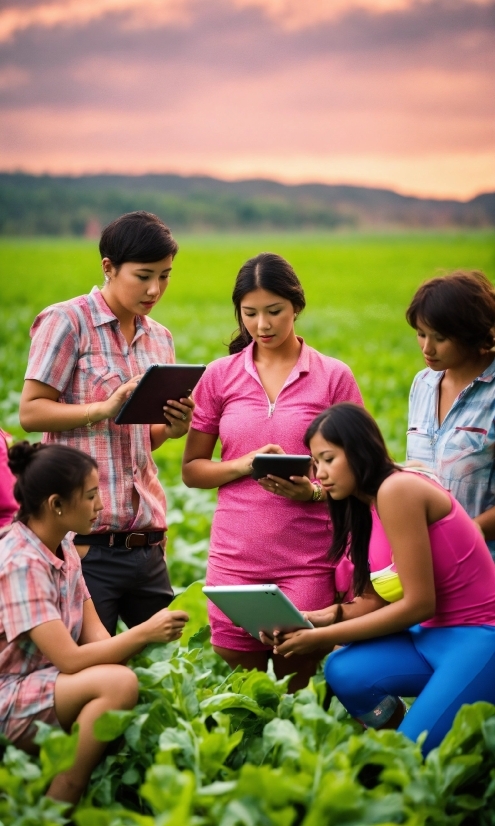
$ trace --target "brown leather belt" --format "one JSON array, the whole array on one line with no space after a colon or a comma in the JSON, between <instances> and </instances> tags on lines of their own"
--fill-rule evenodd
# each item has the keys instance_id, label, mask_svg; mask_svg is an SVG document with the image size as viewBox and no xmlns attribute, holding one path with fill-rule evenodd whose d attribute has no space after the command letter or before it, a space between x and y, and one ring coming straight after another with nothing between
<instances>
[{"instance_id":1,"label":"brown leather belt","mask_svg":"<svg viewBox=\"0 0 495 826\"><path fill-rule=\"evenodd\" d=\"M144 531L122 532L108 532L96 533L85 535L76 534L73 540L74 544L79 545L101 545L106 547L123 546L129 549L136 547L140 547L159 544L164 538L166 532L162 531Z\"/></svg>"}]
</instances>

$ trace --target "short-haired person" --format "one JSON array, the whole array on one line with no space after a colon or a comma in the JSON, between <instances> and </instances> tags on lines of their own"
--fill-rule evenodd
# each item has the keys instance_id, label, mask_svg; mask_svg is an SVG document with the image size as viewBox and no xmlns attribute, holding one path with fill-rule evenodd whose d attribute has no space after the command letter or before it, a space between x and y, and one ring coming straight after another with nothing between
<instances>
[{"instance_id":1,"label":"short-haired person","mask_svg":"<svg viewBox=\"0 0 495 826\"><path fill-rule=\"evenodd\" d=\"M15 496L21 507L9 533L0 542L0 732L20 748L34 752L35 721L42 721L69 730L75 721L79 726L79 739L75 762L72 768L54 778L48 791L50 797L73 803L78 801L106 746L93 735L93 723L106 711L132 708L137 703L138 689L136 675L122 663L150 642L166 642L178 639L188 618L184 612L164 609L143 623L112 638L99 620L82 575L80 559L72 543L63 538L69 530L88 534L102 508L96 462L86 454L65 445L43 445L20 442L9 449L9 465L17 477Z\"/></svg>"},{"instance_id":2,"label":"short-haired person","mask_svg":"<svg viewBox=\"0 0 495 826\"><path fill-rule=\"evenodd\" d=\"M118 425L113 420L144 371L154 363L171 363L175 360L172 336L165 327L147 317L168 288L174 257L179 249L168 228L158 217L144 211L124 215L105 228L99 241L105 284L85 295L50 306L37 317L31 329L32 342L20 406L20 421L26 431L44 431L43 441L49 444L64 443L89 453L98 463L103 508L91 532L77 534L75 541L81 554L84 577L101 620L109 632L114 634L119 614L129 627L141 622L169 604L173 596L163 552L166 523L166 500L151 453L168 438L179 438L188 431L193 405L191 398L172 401L163 409L170 424Z\"/></svg>"},{"instance_id":3,"label":"short-haired person","mask_svg":"<svg viewBox=\"0 0 495 826\"><path fill-rule=\"evenodd\" d=\"M329 560L328 516L321 487L307 477L294 477L292 482L271 475L257 481L250 477L255 453L308 454L303 442L304 432L314 416L330 405L343 400L362 401L359 389L348 365L316 351L295 334L295 320L306 304L303 289L290 263L274 253L262 253L248 260L238 273L232 295L239 332L230 345L230 354L210 364L194 391L195 411L184 454L183 477L188 487L218 488L218 504L213 518L206 582L212 585L275 583L301 609L318 610L336 599L336 591L346 592L350 584L349 565L343 576ZM211 602L208 607L214 649L229 665L266 670L270 649L235 625ZM288 663L276 656L272 663L278 676L297 671L289 686L292 691L305 685L316 670L319 657L308 656ZM217 440L221 442L221 462L211 459Z\"/></svg>"},{"instance_id":4,"label":"short-haired person","mask_svg":"<svg viewBox=\"0 0 495 826\"><path fill-rule=\"evenodd\" d=\"M495 290L483 273L457 271L445 277L438 277L426 282L417 290L406 313L407 320L415 330L427 367L416 375L410 393L407 440L407 459L430 467L446 489L450 491L482 530L495 560L495 349Z\"/></svg>"},{"instance_id":5,"label":"short-haired person","mask_svg":"<svg viewBox=\"0 0 495 826\"><path fill-rule=\"evenodd\" d=\"M354 566L354 603L329 607L326 617L307 615L322 627L275 636L276 652L285 656L332 650L337 643L345 646L329 655L325 665L325 678L348 711L369 727L391 726L403 717L403 706L398 696L417 697L398 729L415 741L423 731L429 732L423 746L425 753L438 745L448 731L460 706L478 701L495 702L495 568L480 531L451 493L416 469L402 469L391 461L381 434L372 417L359 406L340 403L322 414L310 425L305 438L316 465L316 475L326 491L333 532L331 555L336 562L349 550Z\"/></svg>"}]
</instances>

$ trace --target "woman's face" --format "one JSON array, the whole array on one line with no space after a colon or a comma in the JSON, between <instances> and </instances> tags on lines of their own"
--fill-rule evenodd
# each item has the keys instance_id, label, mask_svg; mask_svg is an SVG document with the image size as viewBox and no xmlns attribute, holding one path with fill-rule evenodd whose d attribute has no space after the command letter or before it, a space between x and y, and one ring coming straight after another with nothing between
<instances>
[{"instance_id":1,"label":"woman's face","mask_svg":"<svg viewBox=\"0 0 495 826\"><path fill-rule=\"evenodd\" d=\"M98 514L103 509L98 487L99 483L98 472L94 467L85 479L84 485L81 491L75 493L71 500L62 502L58 509L62 512L63 525L67 527L67 531L73 531L80 534L86 535L90 533L97 518Z\"/></svg>"},{"instance_id":2,"label":"woman's face","mask_svg":"<svg viewBox=\"0 0 495 826\"><path fill-rule=\"evenodd\" d=\"M102 260L102 264L105 275L105 284L102 291L110 307L119 318L124 314L134 315L147 315L161 298L169 283L173 260L172 254L157 262L148 263L124 262L118 271L107 257Z\"/></svg>"},{"instance_id":3,"label":"woman's face","mask_svg":"<svg viewBox=\"0 0 495 826\"><path fill-rule=\"evenodd\" d=\"M352 495L357 495L357 486L355 476L348 462L343 448L325 440L319 431L310 439L310 448L315 466L315 475L329 496L336 500L344 499Z\"/></svg>"},{"instance_id":4,"label":"woman's face","mask_svg":"<svg viewBox=\"0 0 495 826\"><path fill-rule=\"evenodd\" d=\"M419 318L418 320L416 331L418 343L422 351L427 366L436 371L454 370L465 365L472 360L472 356L466 348L453 339L447 338L434 330L427 325Z\"/></svg>"},{"instance_id":5,"label":"woman's face","mask_svg":"<svg viewBox=\"0 0 495 826\"><path fill-rule=\"evenodd\" d=\"M246 294L240 302L241 318L248 332L261 350L272 350L278 348L292 337L295 337L294 322L296 314L291 301L271 292L259 288Z\"/></svg>"}]
</instances>

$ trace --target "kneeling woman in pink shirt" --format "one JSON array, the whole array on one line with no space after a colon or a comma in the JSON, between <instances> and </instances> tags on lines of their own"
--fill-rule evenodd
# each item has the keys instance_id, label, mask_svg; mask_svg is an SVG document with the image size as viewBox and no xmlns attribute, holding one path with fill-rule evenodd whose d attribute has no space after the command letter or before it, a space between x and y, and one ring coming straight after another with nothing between
<instances>
[{"instance_id":1,"label":"kneeling woman in pink shirt","mask_svg":"<svg viewBox=\"0 0 495 826\"><path fill-rule=\"evenodd\" d=\"M291 660L293 656L333 650L336 644L346 644L328 657L325 667L326 680L349 712L370 728L396 727L414 741L425 731L424 753L437 746L447 733L460 706L480 701L495 703L495 568L481 532L451 493L417 469L397 467L389 457L379 429L369 414L357 405L339 404L318 416L306 433L306 443L312 450L318 478L326 490L334 531L331 553L335 561L349 551L355 566L354 585L357 596L352 604L330 606L326 612L308 616L316 628L275 636L276 651ZM406 716L399 695L417 698Z\"/></svg>"},{"instance_id":2,"label":"kneeling woman in pink shirt","mask_svg":"<svg viewBox=\"0 0 495 826\"><path fill-rule=\"evenodd\" d=\"M59 800L76 803L84 790L92 771L103 754L106 745L94 737L93 724L106 710L131 709L137 702L138 688L135 674L122 663L150 642L165 642L179 638L188 616L182 612L163 609L146 621L112 638L99 619L82 576L80 559L72 543L64 538L68 530L89 533L101 509L96 462L86 454L65 445L32 445L23 441L9 449L9 464L17 479L14 492L20 508L12 528L0 542L0 731L18 747L32 752L37 719L69 730L74 722L79 723L79 742L74 766L53 779L47 795Z\"/></svg>"},{"instance_id":3,"label":"kneeling woman in pink shirt","mask_svg":"<svg viewBox=\"0 0 495 826\"><path fill-rule=\"evenodd\" d=\"M211 363L193 393L196 406L184 456L183 477L188 487L219 488L217 508L213 519L207 575L208 585L276 583L299 609L315 611L334 601L336 590L346 590L347 585L336 582L335 567L329 560L328 515L321 486L306 477L294 477L292 482L269 476L257 482L250 477L255 453L309 454L303 443L304 432L316 415L329 406L344 400L361 402L360 392L349 368L342 362L317 352L296 335L293 323L306 304L303 289L291 265L277 254L263 253L245 262L238 275L232 296L240 332L230 345L230 354ZM209 603L213 647L231 665L266 670L270 649L231 623L219 609ZM281 657L273 658L276 676L298 671L291 683L291 691L306 684L315 669L320 655L285 662ZM221 462L212 460L216 440L221 439Z\"/></svg>"}]
</instances>

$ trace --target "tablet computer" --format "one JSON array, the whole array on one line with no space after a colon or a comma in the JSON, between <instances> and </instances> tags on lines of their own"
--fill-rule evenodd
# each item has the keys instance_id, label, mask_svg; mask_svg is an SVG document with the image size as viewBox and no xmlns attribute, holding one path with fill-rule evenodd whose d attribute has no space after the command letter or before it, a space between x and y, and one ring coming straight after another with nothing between
<instances>
[{"instance_id":1,"label":"tablet computer","mask_svg":"<svg viewBox=\"0 0 495 826\"><path fill-rule=\"evenodd\" d=\"M274 630L285 631L290 631L302 628L313 628L311 622L305 620L301 613L277 586L272 584L265 585L242 585L204 586L202 590L205 594L235 625L243 628L252 636L259 640L259 632L263 631L271 635Z\"/></svg>"},{"instance_id":2,"label":"tablet computer","mask_svg":"<svg viewBox=\"0 0 495 826\"><path fill-rule=\"evenodd\" d=\"M132 393L126 401L115 418L115 424L142 424L169 423L164 416L163 408L169 399L178 401L189 396L206 368L205 365L173 364L155 364L148 368Z\"/></svg>"},{"instance_id":3,"label":"tablet computer","mask_svg":"<svg viewBox=\"0 0 495 826\"><path fill-rule=\"evenodd\" d=\"M269 454L256 454L252 463L252 478L257 479L265 477L269 474L285 479L289 480L290 476L309 476L312 460L309 455Z\"/></svg>"}]
</instances>

